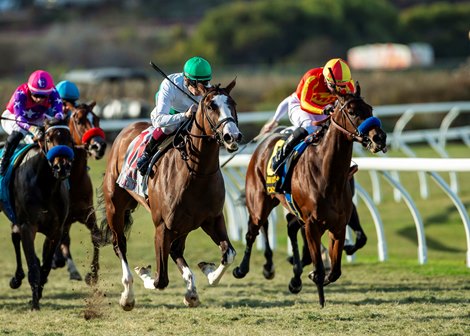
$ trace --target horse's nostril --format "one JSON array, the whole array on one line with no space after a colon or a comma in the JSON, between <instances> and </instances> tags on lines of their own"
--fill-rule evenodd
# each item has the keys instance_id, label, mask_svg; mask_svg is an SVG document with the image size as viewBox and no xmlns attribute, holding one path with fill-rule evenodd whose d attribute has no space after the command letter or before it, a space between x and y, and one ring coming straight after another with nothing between
<instances>
[{"instance_id":1,"label":"horse's nostril","mask_svg":"<svg viewBox=\"0 0 470 336\"><path fill-rule=\"evenodd\" d=\"M233 138L231 134L227 133L225 134L224 134L223 138L225 142L229 143L233 142Z\"/></svg>"},{"instance_id":2,"label":"horse's nostril","mask_svg":"<svg viewBox=\"0 0 470 336\"><path fill-rule=\"evenodd\" d=\"M236 140L236 142L239 142L237 143L241 142L241 141L243 137L244 136L240 133L238 133Z\"/></svg>"}]
</instances>

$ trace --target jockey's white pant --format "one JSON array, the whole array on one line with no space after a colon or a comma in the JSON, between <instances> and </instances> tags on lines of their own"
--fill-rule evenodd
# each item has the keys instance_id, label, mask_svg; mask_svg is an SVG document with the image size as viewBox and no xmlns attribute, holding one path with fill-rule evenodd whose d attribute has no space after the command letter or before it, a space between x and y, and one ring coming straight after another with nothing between
<instances>
[{"instance_id":1,"label":"jockey's white pant","mask_svg":"<svg viewBox=\"0 0 470 336\"><path fill-rule=\"evenodd\" d=\"M315 131L319 127L312 124L312 121L318 121L322 120L326 117L321 114L316 114L308 113L302 110L300 106L300 101L295 93L294 93L283 100L278 106L275 115L276 116L280 117L286 113L288 113L289 119L293 126L298 127L302 127L307 130L309 134Z\"/></svg>"}]
</instances>

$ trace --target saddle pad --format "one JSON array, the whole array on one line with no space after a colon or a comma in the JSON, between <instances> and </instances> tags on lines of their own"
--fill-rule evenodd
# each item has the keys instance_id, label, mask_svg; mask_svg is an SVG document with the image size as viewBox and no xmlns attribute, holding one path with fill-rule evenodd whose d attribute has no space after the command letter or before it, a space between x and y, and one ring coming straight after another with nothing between
<instances>
[{"instance_id":1,"label":"saddle pad","mask_svg":"<svg viewBox=\"0 0 470 336\"><path fill-rule=\"evenodd\" d=\"M276 186L280 178L272 169L272 163L273 159L282 148L284 143L285 143L285 139L279 139L276 143L274 147L270 157L267 164L266 181L266 188L268 195L276 193Z\"/></svg>"},{"instance_id":2,"label":"saddle pad","mask_svg":"<svg viewBox=\"0 0 470 336\"><path fill-rule=\"evenodd\" d=\"M134 192L143 197L147 197L147 183L143 176L139 172L137 168L137 163L138 159L142 154L153 132L154 128L150 126L135 138L130 144L127 150L121 172L116 182L120 187Z\"/></svg>"},{"instance_id":3,"label":"saddle pad","mask_svg":"<svg viewBox=\"0 0 470 336\"><path fill-rule=\"evenodd\" d=\"M33 144L26 145L20 144L16 149L10 161L7 171L4 176L0 176L0 201L3 205L4 212L8 218L12 223L16 223L16 214L15 214L11 203L10 194L10 183L14 167L16 167L19 163L20 159L28 150L34 146ZM0 155L4 156L3 155L3 149L0 149Z\"/></svg>"}]
</instances>

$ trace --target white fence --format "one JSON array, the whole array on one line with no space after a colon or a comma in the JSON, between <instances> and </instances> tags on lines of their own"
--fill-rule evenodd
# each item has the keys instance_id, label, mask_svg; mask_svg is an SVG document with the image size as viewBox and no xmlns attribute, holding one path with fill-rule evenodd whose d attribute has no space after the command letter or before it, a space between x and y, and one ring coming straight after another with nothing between
<instances>
[{"instance_id":1,"label":"white fence","mask_svg":"<svg viewBox=\"0 0 470 336\"><path fill-rule=\"evenodd\" d=\"M389 171L424 172L430 175L437 184L450 198L459 212L465 232L467 241L466 264L470 268L470 221L468 212L458 196L437 172L470 172L470 159L431 159L409 158L354 158L354 162L358 164L361 170L377 172L385 178L403 198L414 220L418 239L418 259L420 264L425 264L427 260L427 249L422 218L413 200L404 187L391 175ZM251 154L241 154L234 157L223 169L227 189L226 210L228 228L232 240L242 240L246 230L248 216L244 202L240 199L244 188L244 178ZM378 210L373 200L363 188L356 181L356 193L363 200L370 212L374 222L377 235L379 261L387 260L387 246L382 221ZM276 223L279 215L283 216L278 209L273 211L269 219L271 223ZM271 225L270 241L275 249L275 225ZM220 162L224 162L228 157L222 157ZM262 246L262 239L260 244L258 248Z\"/></svg>"},{"instance_id":2,"label":"white fence","mask_svg":"<svg viewBox=\"0 0 470 336\"><path fill-rule=\"evenodd\" d=\"M384 120L391 117L397 119L393 131L388 134L388 143L393 149L402 151L409 158L392 159L383 157L375 158L365 158L361 146L355 146L355 157L353 161L359 165L361 170L367 170L370 176L373 193L372 197L356 182L357 197L362 199L370 212L375 225L378 241L378 256L380 261L387 260L387 247L381 217L376 205L381 202L381 191L380 176L393 186L396 201L404 200L413 218L416 228L418 239L418 259L420 264L427 263L427 249L423 227L422 218L413 200L400 182L399 171L413 171L418 173L421 197L427 199L429 195L428 181L429 177L436 182L450 198L458 210L466 233L467 242L466 265L470 268L470 226L468 213L458 196L458 185L456 172L463 171L470 171L470 159L450 159L446 149L447 142L458 140L470 148L470 126L456 127L451 127L452 123L461 114L470 112L470 102L451 102L447 103L414 104L382 106L374 108L374 114ZM238 154L233 157L229 156L221 156L221 163L231 160L223 169L227 190L226 212L230 235L233 240L242 240L246 232L247 214L242 197L244 186L244 181L246 169L251 153L255 146L249 146L244 150L244 154ZM438 128L423 130L406 130L415 116L424 114L429 116L438 114L442 115L442 120ZM426 143L443 159L418 159L409 145L416 143ZM263 123L272 116L272 112L256 112L258 113L240 114L240 123ZM270 222L275 223L280 216L284 217L284 212L277 208L271 215ZM276 247L276 234L274 224L269 231L271 246ZM447 184L437 172L447 172L450 176L450 185ZM263 248L263 239L258 239L258 248Z\"/></svg>"}]
</instances>

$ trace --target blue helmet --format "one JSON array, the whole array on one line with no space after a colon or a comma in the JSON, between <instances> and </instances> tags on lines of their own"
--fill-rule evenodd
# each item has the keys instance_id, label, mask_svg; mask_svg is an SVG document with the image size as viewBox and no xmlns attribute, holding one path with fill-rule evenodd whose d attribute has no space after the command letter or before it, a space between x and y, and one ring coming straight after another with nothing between
<instances>
[{"instance_id":1,"label":"blue helmet","mask_svg":"<svg viewBox=\"0 0 470 336\"><path fill-rule=\"evenodd\" d=\"M66 80L59 82L56 86L56 88L61 98L67 100L78 100L80 97L80 95L78 87L72 82Z\"/></svg>"}]
</instances>

